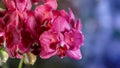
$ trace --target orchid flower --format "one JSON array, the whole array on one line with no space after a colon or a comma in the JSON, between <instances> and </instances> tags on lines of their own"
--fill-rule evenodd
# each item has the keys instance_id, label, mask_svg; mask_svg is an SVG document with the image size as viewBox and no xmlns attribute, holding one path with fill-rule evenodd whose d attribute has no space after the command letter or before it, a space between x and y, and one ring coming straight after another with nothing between
<instances>
[{"instance_id":1,"label":"orchid flower","mask_svg":"<svg viewBox=\"0 0 120 68\"><path fill-rule=\"evenodd\" d=\"M38 55L43 59L47 59L51 57L56 55L61 58L63 58L66 56L67 56L76 60L78 60L82 58L80 47L83 45L84 41L84 36L82 32L82 25L80 19L76 20L74 15L71 9L69 7L69 13L68 13L64 10L57 10L58 4L57 5L57 0L2 0L3 3L5 7L5 9L1 9L0 7L0 52L4 52L8 58L8 56L11 58L17 58L21 59L21 61L19 65L19 68L23 67L22 66L22 62L24 61L24 63L29 64L34 64L36 60L36 56ZM35 4L35 8L36 9L32 9L33 5L32 4ZM36 4L34 3L39 3L41 4ZM2 53L1 53L2 55L4 54ZM4 49L1 48L3 47Z\"/></svg>"}]
</instances>

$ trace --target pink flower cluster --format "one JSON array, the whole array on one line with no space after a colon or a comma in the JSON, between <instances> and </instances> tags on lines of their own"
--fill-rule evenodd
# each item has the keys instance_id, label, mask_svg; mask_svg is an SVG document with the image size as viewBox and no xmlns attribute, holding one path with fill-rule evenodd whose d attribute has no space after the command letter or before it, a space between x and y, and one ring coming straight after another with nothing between
<instances>
[{"instance_id":1,"label":"pink flower cluster","mask_svg":"<svg viewBox=\"0 0 120 68\"><path fill-rule=\"evenodd\" d=\"M80 50L81 45L83 44L84 38L84 37L81 31L82 26L79 18L76 22L74 15L70 8L68 13L64 10L57 10L57 1L55 0L2 0L3 3L5 7L5 9L0 9L0 46L3 46L3 44L10 58L22 58L23 54L30 52L34 54L34 55L38 55L43 59L47 59L51 57L56 55L62 58L66 56L78 60L82 58ZM44 4L39 4L39 2L43 3ZM33 9L31 8L36 7Z\"/></svg>"}]
</instances>

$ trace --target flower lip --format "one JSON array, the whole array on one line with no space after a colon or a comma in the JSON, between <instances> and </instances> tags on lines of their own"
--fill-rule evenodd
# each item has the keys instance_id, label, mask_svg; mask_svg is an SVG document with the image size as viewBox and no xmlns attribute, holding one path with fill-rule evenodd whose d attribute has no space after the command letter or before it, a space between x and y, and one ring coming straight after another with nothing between
<instances>
[{"instance_id":1,"label":"flower lip","mask_svg":"<svg viewBox=\"0 0 120 68\"><path fill-rule=\"evenodd\" d=\"M64 58L62 57L66 56L66 51L68 50L66 45L59 45L59 47L57 49L58 53L57 51L57 55L61 58Z\"/></svg>"},{"instance_id":2,"label":"flower lip","mask_svg":"<svg viewBox=\"0 0 120 68\"><path fill-rule=\"evenodd\" d=\"M57 46L58 42L54 42L50 44L50 48L54 50L58 47Z\"/></svg>"}]
</instances>

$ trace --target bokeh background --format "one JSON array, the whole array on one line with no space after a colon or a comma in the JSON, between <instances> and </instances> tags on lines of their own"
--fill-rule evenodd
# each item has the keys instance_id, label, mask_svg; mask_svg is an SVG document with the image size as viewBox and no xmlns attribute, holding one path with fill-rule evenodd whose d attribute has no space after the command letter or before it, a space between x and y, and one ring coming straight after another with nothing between
<instances>
[{"instance_id":1,"label":"bokeh background","mask_svg":"<svg viewBox=\"0 0 120 68\"><path fill-rule=\"evenodd\" d=\"M66 57L63 59L61 59L57 57L56 56L46 60L40 59L38 56L38 59L34 65L27 65L23 64L24 68L120 68L120 0L58 0L58 5L59 5L58 9L65 9L67 12L70 7L73 11L76 17L76 18L80 18L83 25L83 30L82 28L83 33L85 36L84 46L81 47L81 50L83 57L82 59L77 61ZM18 59L9 59L6 63L0 66L0 68L17 68L19 61ZM0 1L0 6L1 4L1 0Z\"/></svg>"}]
</instances>

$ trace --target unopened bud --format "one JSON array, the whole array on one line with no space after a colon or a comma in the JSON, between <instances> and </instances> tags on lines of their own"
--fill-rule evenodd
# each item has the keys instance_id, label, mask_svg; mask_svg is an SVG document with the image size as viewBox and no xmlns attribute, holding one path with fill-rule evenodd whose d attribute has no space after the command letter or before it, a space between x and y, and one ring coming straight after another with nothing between
<instances>
[{"instance_id":1,"label":"unopened bud","mask_svg":"<svg viewBox=\"0 0 120 68\"><path fill-rule=\"evenodd\" d=\"M0 50L0 62L1 62L5 63L8 59L9 56L8 55L6 51Z\"/></svg>"},{"instance_id":2,"label":"unopened bud","mask_svg":"<svg viewBox=\"0 0 120 68\"><path fill-rule=\"evenodd\" d=\"M24 62L25 64L29 64L33 65L35 63L37 58L36 57L33 53L29 52L29 53L24 55Z\"/></svg>"}]
</instances>

